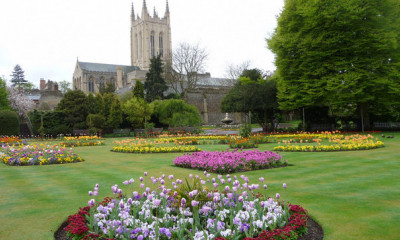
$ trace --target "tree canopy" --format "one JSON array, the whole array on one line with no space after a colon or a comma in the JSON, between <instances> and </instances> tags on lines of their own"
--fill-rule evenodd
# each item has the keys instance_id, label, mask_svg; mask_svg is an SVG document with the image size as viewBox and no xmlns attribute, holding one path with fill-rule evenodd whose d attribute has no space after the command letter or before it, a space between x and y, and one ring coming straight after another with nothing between
<instances>
[{"instance_id":1,"label":"tree canopy","mask_svg":"<svg viewBox=\"0 0 400 240\"><path fill-rule=\"evenodd\" d=\"M263 127L266 132L268 124L273 122L275 114L279 112L276 94L277 94L277 90L275 81L269 78L268 79L264 79L260 70L256 69L251 69L247 70L244 70L239 78L239 80L223 99L221 105L221 112L240 112L245 113L250 112L254 116L253 119Z\"/></svg>"},{"instance_id":2,"label":"tree canopy","mask_svg":"<svg viewBox=\"0 0 400 240\"><path fill-rule=\"evenodd\" d=\"M201 117L196 107L192 105L187 104L184 100L171 99L160 101L155 103L154 114L159 121L163 124L173 127L192 126L198 126L202 121Z\"/></svg>"},{"instance_id":3,"label":"tree canopy","mask_svg":"<svg viewBox=\"0 0 400 240\"><path fill-rule=\"evenodd\" d=\"M10 110L10 108L8 100L8 95L6 87L6 83L1 77L0 80L0 110Z\"/></svg>"},{"instance_id":4,"label":"tree canopy","mask_svg":"<svg viewBox=\"0 0 400 240\"><path fill-rule=\"evenodd\" d=\"M164 90L165 92L168 88L168 87L165 82L163 75L163 64L161 58L160 54L159 56L151 58L150 61L150 68L148 72L146 74L146 80L144 84L144 88L146 95L146 101L151 102L158 99L162 99L164 95Z\"/></svg>"},{"instance_id":5,"label":"tree canopy","mask_svg":"<svg viewBox=\"0 0 400 240\"><path fill-rule=\"evenodd\" d=\"M88 113L88 101L86 95L82 91L78 90L71 90L66 93L57 106L56 109L63 112L65 114L67 122L75 129L86 129L86 120Z\"/></svg>"},{"instance_id":6,"label":"tree canopy","mask_svg":"<svg viewBox=\"0 0 400 240\"><path fill-rule=\"evenodd\" d=\"M283 109L291 110L302 107L319 106L327 106L339 113L346 109L353 109L365 114L383 108L387 110L392 108L400 102L399 94L400 74L400 41L400 6L398 1L388 0L372 0L368 1L356 0L341 1L339 5L337 0L318 1L286 0L284 8L278 19L278 25L272 37L267 40L269 48L276 54L279 105Z\"/></svg>"}]
</instances>

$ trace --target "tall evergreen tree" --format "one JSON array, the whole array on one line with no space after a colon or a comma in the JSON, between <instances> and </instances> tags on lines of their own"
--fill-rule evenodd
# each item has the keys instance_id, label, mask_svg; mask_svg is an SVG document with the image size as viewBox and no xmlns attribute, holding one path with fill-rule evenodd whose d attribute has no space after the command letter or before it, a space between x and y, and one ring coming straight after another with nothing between
<instances>
[{"instance_id":1,"label":"tall evergreen tree","mask_svg":"<svg viewBox=\"0 0 400 240\"><path fill-rule=\"evenodd\" d=\"M150 64L150 69L146 74L146 80L144 84L144 88L146 95L146 99L149 103L157 99L161 99L163 98L164 90L165 92L168 88L168 87L165 82L163 76L163 65L160 54L159 56L155 57L152 58Z\"/></svg>"},{"instance_id":2,"label":"tall evergreen tree","mask_svg":"<svg viewBox=\"0 0 400 240\"><path fill-rule=\"evenodd\" d=\"M88 102L87 97L82 91L78 90L71 90L66 93L57 106L56 109L62 111L66 115L66 119L69 124L75 129L82 129L86 128L86 120L88 113Z\"/></svg>"},{"instance_id":3,"label":"tall evergreen tree","mask_svg":"<svg viewBox=\"0 0 400 240\"><path fill-rule=\"evenodd\" d=\"M24 72L20 66L20 65L17 64L14 68L14 69L11 75L12 78L11 81L14 84L11 86L18 86L19 89L23 83L24 84L28 82L29 81L25 80Z\"/></svg>"},{"instance_id":4,"label":"tall evergreen tree","mask_svg":"<svg viewBox=\"0 0 400 240\"><path fill-rule=\"evenodd\" d=\"M398 1L388 0L350 0L346 1L328 0L322 1L286 0L284 9L278 19L278 26L273 35L268 41L268 46L276 55L276 61L279 93L278 94L279 102L281 109L293 109L312 106L328 106L339 112L355 109L362 119L366 118L364 122L368 124L368 113L379 109L373 106L379 105L387 110L393 109L394 105L399 104L400 65L400 6Z\"/></svg>"},{"instance_id":5,"label":"tall evergreen tree","mask_svg":"<svg viewBox=\"0 0 400 240\"><path fill-rule=\"evenodd\" d=\"M136 83L132 91L132 93L133 97L142 98L144 98L144 87L142 82L140 81L142 80L136 80Z\"/></svg>"}]
</instances>

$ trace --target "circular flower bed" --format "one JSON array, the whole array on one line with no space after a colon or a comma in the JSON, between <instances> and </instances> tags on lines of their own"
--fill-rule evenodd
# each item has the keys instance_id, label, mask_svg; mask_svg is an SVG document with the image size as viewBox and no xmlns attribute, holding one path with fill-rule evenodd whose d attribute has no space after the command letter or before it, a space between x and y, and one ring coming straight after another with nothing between
<instances>
[{"instance_id":1,"label":"circular flower bed","mask_svg":"<svg viewBox=\"0 0 400 240\"><path fill-rule=\"evenodd\" d=\"M175 158L174 165L181 167L208 171L218 173L231 173L241 171L251 171L253 170L270 168L287 166L288 162L283 160L282 155L269 151L250 150L242 151L236 150L230 151L228 150L224 152L217 152L219 151L212 152L202 151L200 152L182 156Z\"/></svg>"},{"instance_id":2,"label":"circular flower bed","mask_svg":"<svg viewBox=\"0 0 400 240\"><path fill-rule=\"evenodd\" d=\"M151 178L157 189L151 190L142 183L143 192L130 192L122 195L122 191L116 184L111 188L116 197L112 199L107 197L102 203L96 203L96 199L90 199L87 207L83 208L76 214L68 217L68 226L64 229L75 239L191 239L249 239L253 238L264 239L296 239L307 231L307 215L305 210L299 206L289 204L279 201L280 196L277 192L274 198L263 195L263 193L255 192L259 188L259 184L250 184L248 178L243 175L241 180L226 175L226 179L219 175L219 180L224 186L224 191L210 190L202 181L207 182L197 176L193 179L184 181L179 179L175 181L172 175L168 176L174 189L167 189L165 175L158 178ZM89 195L97 195L100 186L96 185L93 192L89 191ZM131 184L135 181L133 179L122 182L127 185ZM260 178L261 184L265 179ZM143 176L139 180L144 181ZM286 184L282 185L286 188Z\"/></svg>"},{"instance_id":3,"label":"circular flower bed","mask_svg":"<svg viewBox=\"0 0 400 240\"><path fill-rule=\"evenodd\" d=\"M0 161L8 165L14 166L31 165L37 165L60 164L77 162L81 162L84 160L79 157L70 149L64 148L57 145L49 145L37 144L38 145L2 146L2 152L0 152Z\"/></svg>"}]
</instances>

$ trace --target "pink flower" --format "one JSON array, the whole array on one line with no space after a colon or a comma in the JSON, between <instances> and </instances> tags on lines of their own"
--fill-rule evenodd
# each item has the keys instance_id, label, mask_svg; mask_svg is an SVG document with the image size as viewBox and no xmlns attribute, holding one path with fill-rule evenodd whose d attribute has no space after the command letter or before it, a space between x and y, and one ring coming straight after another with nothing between
<instances>
[{"instance_id":1,"label":"pink flower","mask_svg":"<svg viewBox=\"0 0 400 240\"><path fill-rule=\"evenodd\" d=\"M123 183L124 185L128 185L129 183L129 181L124 181Z\"/></svg>"},{"instance_id":2,"label":"pink flower","mask_svg":"<svg viewBox=\"0 0 400 240\"><path fill-rule=\"evenodd\" d=\"M161 203L161 200L157 199L156 199L153 201L154 205L158 207Z\"/></svg>"},{"instance_id":3,"label":"pink flower","mask_svg":"<svg viewBox=\"0 0 400 240\"><path fill-rule=\"evenodd\" d=\"M88 201L88 205L91 207L93 207L95 205L95 201L96 200L92 199Z\"/></svg>"}]
</instances>

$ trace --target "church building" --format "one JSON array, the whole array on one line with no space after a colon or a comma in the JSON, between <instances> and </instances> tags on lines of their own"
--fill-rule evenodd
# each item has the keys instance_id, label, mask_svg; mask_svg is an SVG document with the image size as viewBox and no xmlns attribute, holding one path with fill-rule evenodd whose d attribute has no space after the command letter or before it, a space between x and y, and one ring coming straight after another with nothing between
<instances>
[{"instance_id":1,"label":"church building","mask_svg":"<svg viewBox=\"0 0 400 240\"><path fill-rule=\"evenodd\" d=\"M80 90L87 94L91 92L95 94L108 83L114 84L117 93L122 94L133 88L137 80L145 81L147 71L149 70L150 60L152 57L160 55L164 62L172 60L172 52L171 33L169 5L167 0L165 12L163 17L159 16L155 9L152 16L149 14L145 0L143 2L141 16L135 14L134 7L132 3L131 16L131 30L130 40L131 58L131 65L122 65L98 63L84 62L77 60L73 76L73 89ZM187 94L187 102L196 106L203 119L203 124L220 124L225 114L220 112L220 106L223 96L229 91L229 87L224 84L226 79L218 78L211 78L210 74L206 73L200 80L197 89ZM233 117L236 123L241 122L241 118L236 113Z\"/></svg>"}]
</instances>

